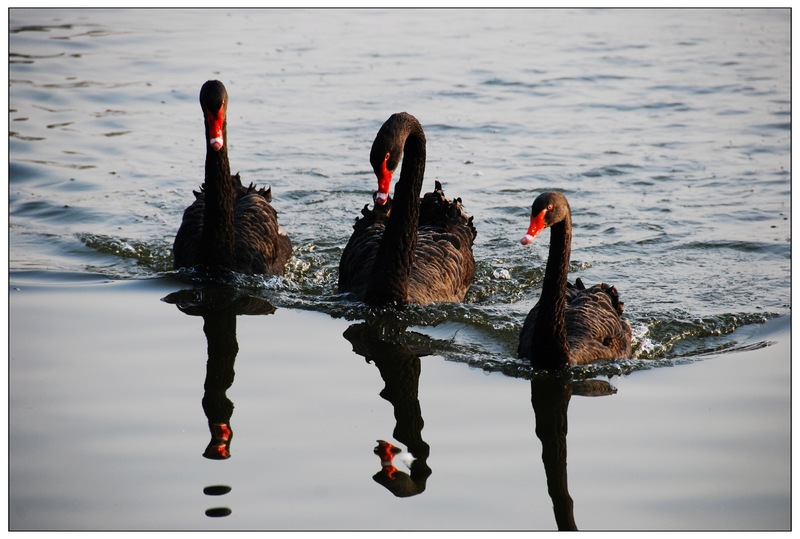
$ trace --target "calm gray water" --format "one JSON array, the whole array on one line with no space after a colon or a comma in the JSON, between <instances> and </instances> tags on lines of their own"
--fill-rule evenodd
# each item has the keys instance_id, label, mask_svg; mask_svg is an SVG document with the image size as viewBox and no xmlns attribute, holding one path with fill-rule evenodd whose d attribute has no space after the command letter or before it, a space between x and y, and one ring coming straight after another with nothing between
<instances>
[{"instance_id":1,"label":"calm gray water","mask_svg":"<svg viewBox=\"0 0 800 539\"><path fill-rule=\"evenodd\" d=\"M790 14L788 10L137 10L13 10L9 20L10 436L10 528L29 529L554 529L566 497L549 495L545 476L568 477L541 457L550 442L533 428L548 423L541 409L569 412L569 487L580 529L789 529L790 127ZM427 190L437 180L475 216L477 275L467 302L381 314L336 296L337 267L354 219L375 188L367 157L373 137L386 117L403 109L418 117L428 136ZM181 215L203 178L203 124L197 97L203 81L220 78L228 87L231 164L245 180L271 185L280 219L296 249L285 277L242 279L234 291L207 289L171 272L171 246ZM635 358L574 371L572 384L543 389L515 353L520 324L540 293L547 241L521 248L531 201L543 190L564 190L573 210L572 270L585 281L617 284L635 333ZM371 448L384 439L418 457L392 483ZM227 461L203 459L211 422L227 421L235 432ZM213 338L227 344L227 359L209 358ZM566 425L553 429L565 444Z\"/></svg>"}]
</instances>

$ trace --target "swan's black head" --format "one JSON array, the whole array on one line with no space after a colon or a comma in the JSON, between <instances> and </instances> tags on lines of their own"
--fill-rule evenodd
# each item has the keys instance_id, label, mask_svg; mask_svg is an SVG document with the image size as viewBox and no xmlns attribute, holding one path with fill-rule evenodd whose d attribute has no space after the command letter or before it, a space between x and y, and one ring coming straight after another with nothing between
<instances>
[{"instance_id":1,"label":"swan's black head","mask_svg":"<svg viewBox=\"0 0 800 539\"><path fill-rule=\"evenodd\" d=\"M376 195L376 203L385 204L390 190L392 175L400 163L402 158L406 140L412 131L422 132L421 126L415 117L405 112L401 112L392 115L380 128L373 143L370 154L370 162L378 180L378 191Z\"/></svg>"},{"instance_id":2,"label":"swan's black head","mask_svg":"<svg viewBox=\"0 0 800 539\"><path fill-rule=\"evenodd\" d=\"M208 145L217 152L226 144L225 138L226 118L226 114L228 102L228 97L226 89L222 82L215 80L209 80L202 86L200 94L200 102L204 115Z\"/></svg>"},{"instance_id":3,"label":"swan's black head","mask_svg":"<svg viewBox=\"0 0 800 539\"><path fill-rule=\"evenodd\" d=\"M533 203L531 211L530 226L525 236L520 240L523 245L527 245L531 243L536 236L545 228L550 227L565 220L570 216L571 212L568 201L562 193L556 192L545 192L537 197Z\"/></svg>"}]
</instances>

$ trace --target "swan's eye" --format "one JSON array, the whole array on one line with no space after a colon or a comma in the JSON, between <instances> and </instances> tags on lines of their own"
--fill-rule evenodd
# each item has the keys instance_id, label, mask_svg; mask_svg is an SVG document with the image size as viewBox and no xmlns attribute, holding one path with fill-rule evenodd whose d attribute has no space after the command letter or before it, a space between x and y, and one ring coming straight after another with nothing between
<instances>
[{"instance_id":1,"label":"swan's eye","mask_svg":"<svg viewBox=\"0 0 800 539\"><path fill-rule=\"evenodd\" d=\"M390 157L390 153L387 152L384 159L386 161L388 161Z\"/></svg>"},{"instance_id":2,"label":"swan's eye","mask_svg":"<svg viewBox=\"0 0 800 539\"><path fill-rule=\"evenodd\" d=\"M547 209L547 211L552 211L553 207L552 204L548 204Z\"/></svg>"}]
</instances>

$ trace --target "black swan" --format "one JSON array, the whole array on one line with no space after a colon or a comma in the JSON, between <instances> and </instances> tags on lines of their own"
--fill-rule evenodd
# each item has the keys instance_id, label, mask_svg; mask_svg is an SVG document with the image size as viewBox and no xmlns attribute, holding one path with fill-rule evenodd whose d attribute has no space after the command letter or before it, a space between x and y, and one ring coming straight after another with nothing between
<instances>
[{"instance_id":1,"label":"black swan","mask_svg":"<svg viewBox=\"0 0 800 539\"><path fill-rule=\"evenodd\" d=\"M546 227L551 227L550 247L540 299L527 316L520 335L518 351L519 357L529 359L534 367L551 369L570 364L587 364L599 359L628 358L631 354L631 326L621 315L624 304L620 301L616 288L603 283L586 289L579 278L574 285L567 281L571 244L571 211L566 196L556 192L547 192L538 196L532 206L530 227L520 243L529 245L538 233Z\"/></svg>"},{"instance_id":2,"label":"black swan","mask_svg":"<svg viewBox=\"0 0 800 539\"><path fill-rule=\"evenodd\" d=\"M210 268L224 268L238 273L280 275L292 253L291 242L277 222L277 213L271 205L271 189L256 189L252 183L248 188L242 185L239 174L231 175L228 154L227 117L228 96L224 85L218 80L205 82L201 89L200 102L204 114L206 153L204 182L199 192L195 191L195 200L185 211L173 247L175 269L200 265Z\"/></svg>"},{"instance_id":3,"label":"black swan","mask_svg":"<svg viewBox=\"0 0 800 539\"><path fill-rule=\"evenodd\" d=\"M338 292L349 293L369 304L379 306L390 305L401 306L411 303L423 305L435 302L458 302L464 299L474 277L474 262L472 247L476 232L471 220L462 209L461 199L450 200L445 197L440 184L436 182L435 190L420 199L426 160L426 139L421 125L413 115L403 112L392 115L379 130L372 146L370 161L378 180L378 188L371 211L366 204L342 255L339 268ZM392 200L389 196L392 175L402 159L403 164Z\"/></svg>"}]
</instances>

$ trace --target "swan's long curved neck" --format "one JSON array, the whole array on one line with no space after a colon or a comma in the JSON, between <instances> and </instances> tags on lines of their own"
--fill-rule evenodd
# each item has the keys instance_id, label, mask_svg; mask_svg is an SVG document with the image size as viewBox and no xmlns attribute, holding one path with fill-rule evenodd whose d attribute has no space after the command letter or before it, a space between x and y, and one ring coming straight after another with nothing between
<instances>
[{"instance_id":1,"label":"swan's long curved neck","mask_svg":"<svg viewBox=\"0 0 800 539\"><path fill-rule=\"evenodd\" d=\"M569 214L564 220L552 226L549 252L539 305L539 309L533 334L533 347L538 364L546 368L554 368L566 365L569 361L569 348L566 329L566 288L571 246L571 218Z\"/></svg>"},{"instance_id":2,"label":"swan's long curved neck","mask_svg":"<svg viewBox=\"0 0 800 539\"><path fill-rule=\"evenodd\" d=\"M220 266L233 269L235 260L234 251L235 238L234 215L234 207L236 192L231 178L227 147L227 134L225 129L224 134L225 145L218 151L214 151L207 142L204 189L205 203L203 227L200 252L202 258L201 262L209 266Z\"/></svg>"},{"instance_id":3,"label":"swan's long curved neck","mask_svg":"<svg viewBox=\"0 0 800 539\"><path fill-rule=\"evenodd\" d=\"M401 175L395 187L390 218L386 226L381 243L376 256L366 297L367 302L380 305L393 304L401 305L407 302L409 277L414 260L414 256L417 240L417 230L419 219L419 199L423 183L426 157L425 135L420 128L409 131L405 140Z\"/></svg>"}]
</instances>

